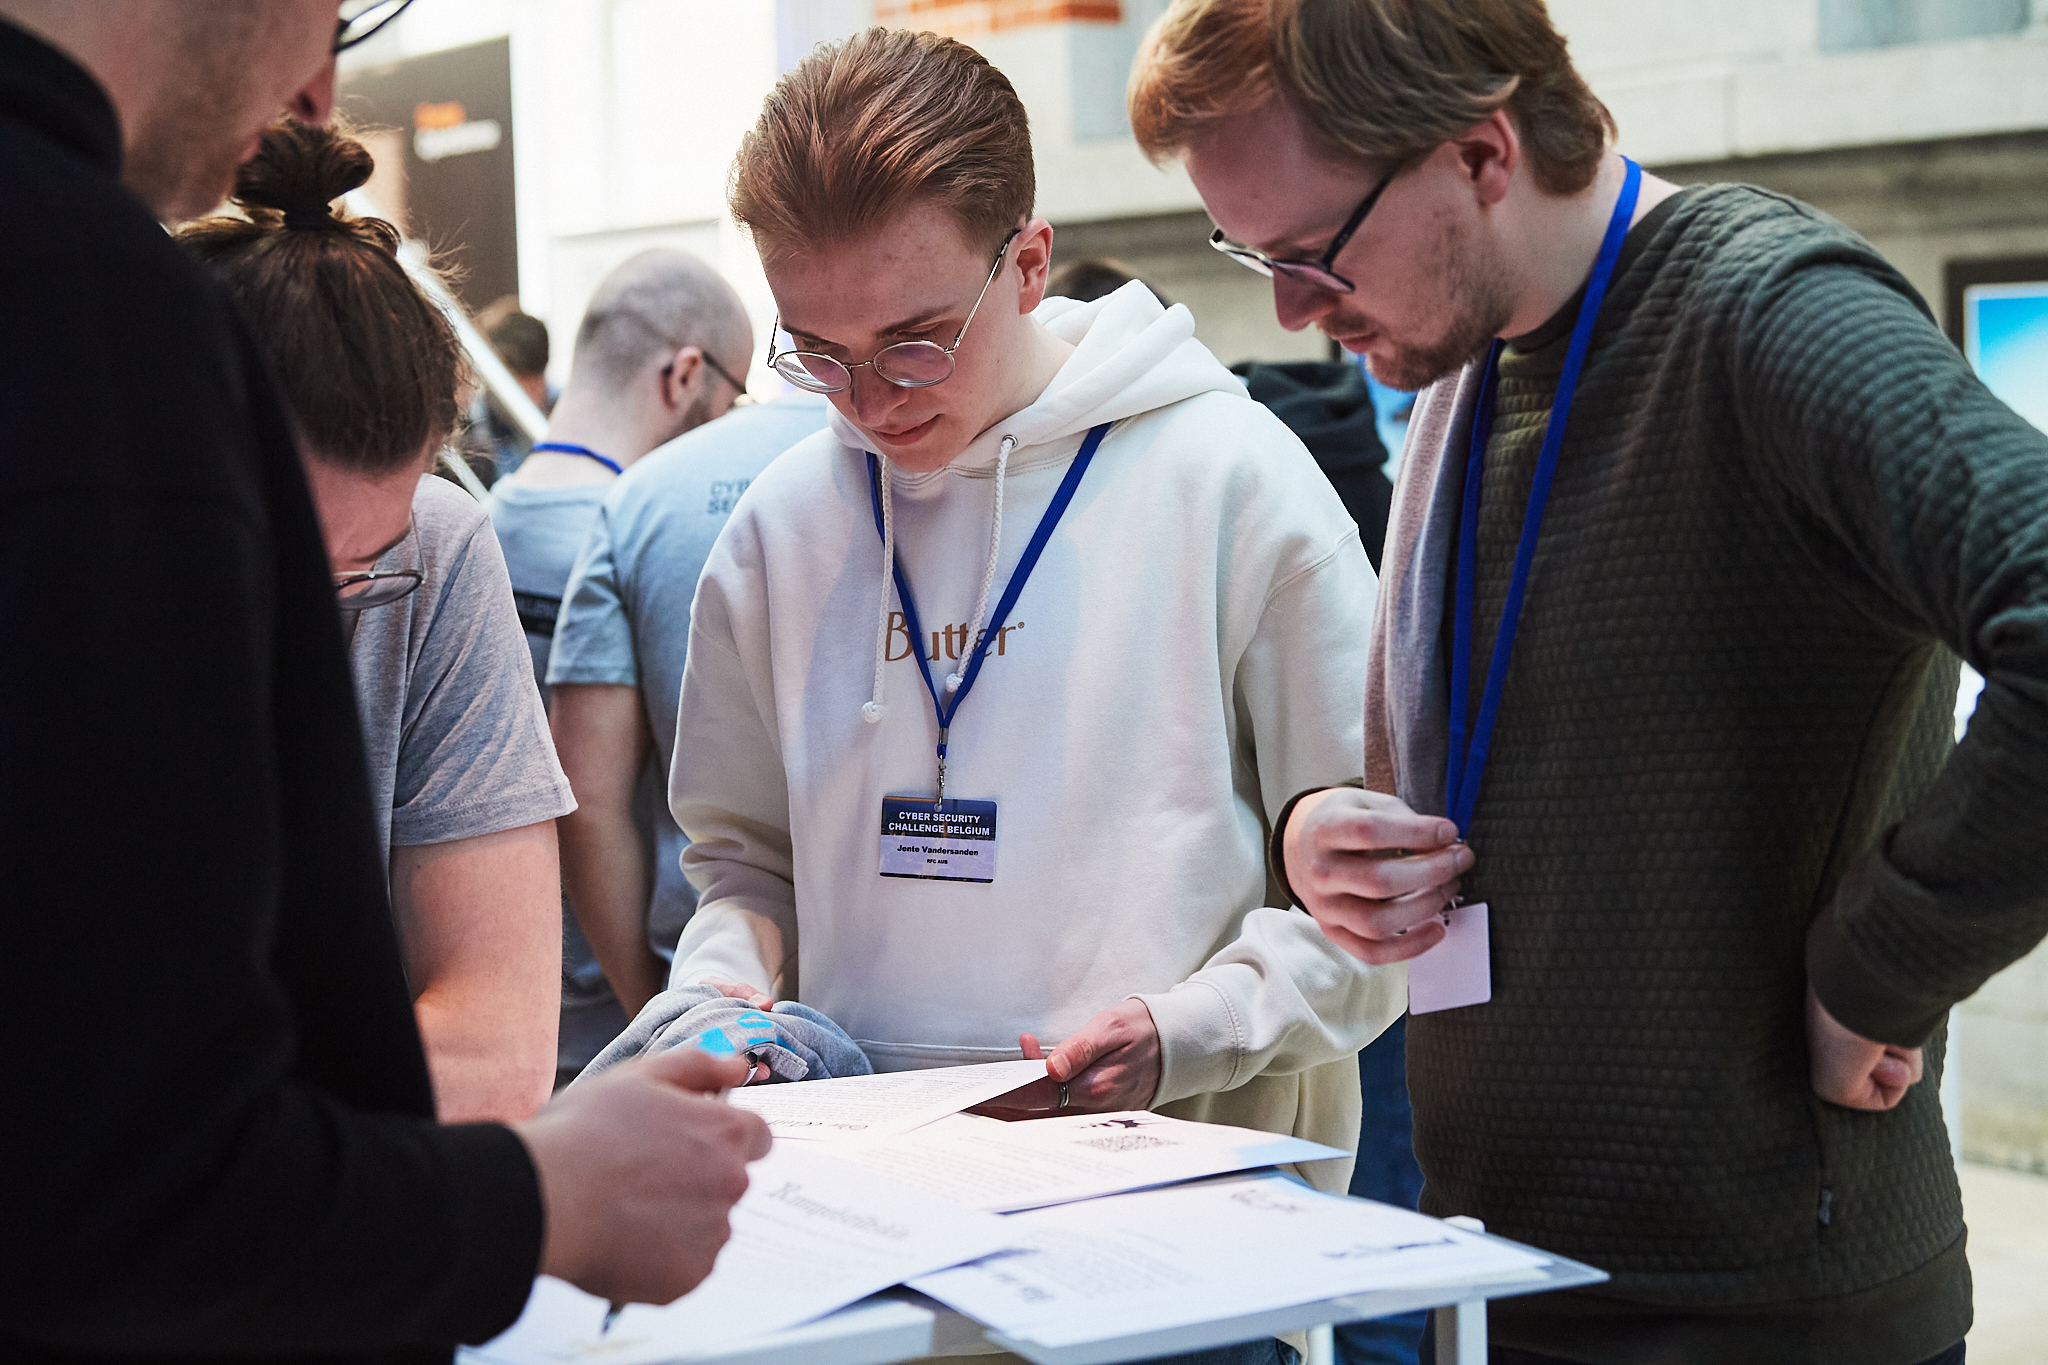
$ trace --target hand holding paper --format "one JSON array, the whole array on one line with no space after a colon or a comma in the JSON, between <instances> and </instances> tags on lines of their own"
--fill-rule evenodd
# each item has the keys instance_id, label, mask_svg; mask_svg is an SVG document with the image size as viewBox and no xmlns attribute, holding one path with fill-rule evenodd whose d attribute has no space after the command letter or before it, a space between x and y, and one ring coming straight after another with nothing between
<instances>
[{"instance_id":1,"label":"hand holding paper","mask_svg":"<svg viewBox=\"0 0 2048 1365\"><path fill-rule=\"evenodd\" d=\"M975 1109L977 1113L1004 1120L1036 1119L1063 1112L1100 1113L1149 1108L1162 1075L1162 1046L1156 1025L1143 1001L1131 998L1098 1013L1075 1034L1058 1045L1047 1060L1046 1078ZM1020 1046L1027 1060L1043 1056L1042 1047L1035 1034L1020 1034Z\"/></svg>"}]
</instances>

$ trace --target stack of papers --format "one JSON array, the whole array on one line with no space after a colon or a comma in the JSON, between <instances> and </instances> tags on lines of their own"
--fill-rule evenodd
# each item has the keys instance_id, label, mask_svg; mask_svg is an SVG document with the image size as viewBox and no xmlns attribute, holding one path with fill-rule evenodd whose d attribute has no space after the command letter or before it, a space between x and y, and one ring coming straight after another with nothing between
<instances>
[{"instance_id":1,"label":"stack of papers","mask_svg":"<svg viewBox=\"0 0 2048 1365\"><path fill-rule=\"evenodd\" d=\"M960 1112L1044 1076L1044 1062L1028 1061L747 1088L727 1097L762 1116L778 1138L770 1155L750 1168L750 1188L731 1213L732 1236L701 1286L667 1306L630 1305L606 1331L606 1302L543 1276L517 1324L465 1357L474 1365L649 1365L717 1356L842 1309L888 1287L907 1284L1017 1342L1056 1348L1271 1311L1364 1292L1534 1272L1547 1258L1392 1207L1318 1193L1279 1173L1233 1174L1344 1154L1301 1139L1144 1113L1076 1114L1012 1124Z\"/></svg>"},{"instance_id":2,"label":"stack of papers","mask_svg":"<svg viewBox=\"0 0 2048 1365\"><path fill-rule=\"evenodd\" d=\"M1006 1213L1262 1167L1343 1157L1342 1151L1298 1138L1220 1125L1200 1124L1135 1110L1122 1113L1072 1115L1014 1123L965 1114L951 1116L889 1141L849 1144L833 1151L842 1160L972 1208Z\"/></svg>"},{"instance_id":3,"label":"stack of papers","mask_svg":"<svg viewBox=\"0 0 2048 1365\"><path fill-rule=\"evenodd\" d=\"M1021 1245L1009 1252L912 1280L911 1286L1011 1338L1056 1347L1112 1339L1368 1292L1438 1282L1457 1282L1544 1266L1548 1259L1395 1207L1317 1192L1278 1174L1225 1179L1061 1205L1007 1218Z\"/></svg>"},{"instance_id":4,"label":"stack of papers","mask_svg":"<svg viewBox=\"0 0 2048 1365\"><path fill-rule=\"evenodd\" d=\"M803 1323L921 1274L985 1256L1013 1243L1013 1231L1004 1221L840 1163L799 1144L780 1144L749 1170L750 1187L731 1213L732 1234L709 1277L690 1293L665 1306L629 1305L608 1332L602 1330L608 1303L558 1280L543 1276L519 1321L476 1353L486 1360L518 1365L600 1359L611 1365L648 1365L716 1353L759 1336Z\"/></svg>"}]
</instances>

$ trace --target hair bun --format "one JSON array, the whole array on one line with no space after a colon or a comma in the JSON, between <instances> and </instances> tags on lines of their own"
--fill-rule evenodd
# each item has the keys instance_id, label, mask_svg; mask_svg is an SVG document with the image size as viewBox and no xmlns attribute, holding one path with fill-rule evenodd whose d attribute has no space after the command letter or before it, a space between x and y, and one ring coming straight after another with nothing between
<instances>
[{"instance_id":1,"label":"hair bun","mask_svg":"<svg viewBox=\"0 0 2048 1365\"><path fill-rule=\"evenodd\" d=\"M308 224L326 215L330 203L369 181L375 162L364 144L343 132L281 119L264 131L257 154L238 169L232 199L245 211L265 209L285 214L297 224Z\"/></svg>"}]
</instances>

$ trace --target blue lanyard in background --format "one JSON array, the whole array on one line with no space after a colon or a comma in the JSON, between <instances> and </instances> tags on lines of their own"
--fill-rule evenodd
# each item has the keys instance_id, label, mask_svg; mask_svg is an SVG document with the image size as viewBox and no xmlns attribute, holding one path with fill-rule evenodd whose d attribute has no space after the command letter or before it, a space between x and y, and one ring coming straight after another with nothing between
<instances>
[{"instance_id":1,"label":"blue lanyard in background","mask_svg":"<svg viewBox=\"0 0 2048 1365\"><path fill-rule=\"evenodd\" d=\"M1450 689L1450 735L1445 810L1463 836L1469 831L1523 606L1526 588L1570 409L1601 307L1638 199L1642 169L1625 157L1626 177L1590 275L1551 408L1534 475L1514 565L1476 718L1467 732L1479 510L1485 453L1492 423L1499 358L1505 344L1496 339L1490 350L1474 415L1460 522Z\"/></svg>"},{"instance_id":2,"label":"blue lanyard in background","mask_svg":"<svg viewBox=\"0 0 2048 1365\"><path fill-rule=\"evenodd\" d=\"M998 622L1006 620L1053 532L1062 517L1111 423L1103 423L1090 430L1014 569L988 623L983 624L980 642L970 638L966 645L971 656L949 705L941 699L925 654L924 636L908 580L898 559L892 568L916 660L935 708L939 725L937 755L943 774L951 721L973 687L986 654L985 643ZM871 451L867 456L872 505L878 536L884 536L879 463Z\"/></svg>"},{"instance_id":3,"label":"blue lanyard in background","mask_svg":"<svg viewBox=\"0 0 2048 1365\"><path fill-rule=\"evenodd\" d=\"M532 452L553 452L577 455L592 459L605 467L615 474L623 474L623 469L619 463L587 447L576 444L557 442L540 442L530 448Z\"/></svg>"}]
</instances>

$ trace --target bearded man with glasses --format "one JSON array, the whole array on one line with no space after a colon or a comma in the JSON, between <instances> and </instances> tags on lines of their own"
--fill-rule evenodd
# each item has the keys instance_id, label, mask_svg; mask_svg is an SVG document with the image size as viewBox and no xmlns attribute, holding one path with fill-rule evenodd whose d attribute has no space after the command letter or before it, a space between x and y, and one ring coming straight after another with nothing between
<instances>
[{"instance_id":1,"label":"bearded man with glasses","mask_svg":"<svg viewBox=\"0 0 2048 1365\"><path fill-rule=\"evenodd\" d=\"M653 743L631 687L601 694L614 705L590 713L591 692L578 692L562 715L562 698L549 696L545 682L571 571L622 477L653 450L724 415L745 390L731 370L744 372L753 349L751 324L733 287L703 260L679 249L649 248L618 264L598 283L578 327L571 370L544 436L518 468L494 484L486 503L504 558L536 681L563 734L575 736L575 755L561 754L578 799L561 826L565 918L561 962L561 1026L554 1067L567 1078L583 1068L657 989L661 951L672 951L688 901L651 923L648 887L681 879L653 866L639 830L655 818L646 760ZM565 821L583 817L574 836Z\"/></svg>"},{"instance_id":2,"label":"bearded man with glasses","mask_svg":"<svg viewBox=\"0 0 2048 1365\"><path fill-rule=\"evenodd\" d=\"M1302 793L1276 845L1276 864L1336 941L1368 962L1410 961L1409 1078L1426 1212L1460 1215L1609 1270L1608 1284L1496 1304L1492 1335L1513 1362L1961 1362L1972 1316L1965 1226L1938 1091L1948 1009L2042 940L2048 910L2048 440L1981 385L1908 282L1865 241L1803 204L1749 186L1668 184L1630 161L1540 0L1176 0L1150 35L1131 80L1133 129L1153 157L1182 156L1228 251L1271 276L1280 321L1319 328L1418 397L1382 564L1387 579L1370 664L1362 788ZM1447 813L1476 851L1466 906L1431 924L1390 912L1354 874L1386 840L1375 821L1411 809ZM1987 678L1966 736L1953 740L1959 654Z\"/></svg>"}]
</instances>

